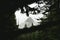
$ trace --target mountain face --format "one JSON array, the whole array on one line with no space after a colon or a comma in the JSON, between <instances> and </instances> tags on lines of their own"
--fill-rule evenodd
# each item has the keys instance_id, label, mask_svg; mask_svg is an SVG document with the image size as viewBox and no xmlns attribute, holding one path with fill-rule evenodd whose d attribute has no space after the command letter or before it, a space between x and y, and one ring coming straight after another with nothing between
<instances>
[{"instance_id":1,"label":"mountain face","mask_svg":"<svg viewBox=\"0 0 60 40\"><path fill-rule=\"evenodd\" d=\"M23 6L23 10L21 8L19 8L20 9L15 11L15 16L17 17L15 19L16 19L16 23L18 26L19 29L29 28L33 26L37 26L41 24L42 20L41 20L41 17L42 19L46 19L48 14L50 13L48 11L46 12L46 10L49 10L49 8L51 5L47 5L48 2L46 1L45 3L44 1L39 1L40 3L37 2L38 3L35 2L26 6L27 7ZM34 9L32 10L32 9ZM28 16L27 15L28 14ZM23 12L22 11L23 11ZM33 25L32 25L33 24Z\"/></svg>"}]
</instances>

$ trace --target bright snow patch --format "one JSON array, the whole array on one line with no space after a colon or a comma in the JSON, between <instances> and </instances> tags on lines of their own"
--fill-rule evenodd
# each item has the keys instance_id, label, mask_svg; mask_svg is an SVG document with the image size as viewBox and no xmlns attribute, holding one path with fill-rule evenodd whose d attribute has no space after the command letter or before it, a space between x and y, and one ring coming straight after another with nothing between
<instances>
[{"instance_id":1,"label":"bright snow patch","mask_svg":"<svg viewBox=\"0 0 60 40\"><path fill-rule=\"evenodd\" d=\"M37 26L40 25L41 22L42 22L42 20L40 20L41 18L46 19L47 18L46 15L42 14L43 13L45 12L45 10L48 10L44 6L46 6L46 4L43 2L43 4L39 4L40 8L38 7L38 3L32 3L32 4L28 5L30 8L33 8L36 7L37 5L38 9L35 11L36 12L36 14L33 14L34 13L34 11L31 12L31 11L28 12L29 16L26 15L26 13L21 13L21 9L15 11L15 19L16 19L16 25L18 25L18 27L19 29L24 29L26 26L28 28L32 27L32 24L33 24L33 26ZM27 11L25 7L23 7L24 11ZM37 12L38 9L40 9L39 11L40 11L40 13ZM45 14L48 14L49 12L47 12ZM42 9L44 9L43 11ZM37 20L38 18L39 20ZM43 8L41 9L41 8Z\"/></svg>"}]
</instances>

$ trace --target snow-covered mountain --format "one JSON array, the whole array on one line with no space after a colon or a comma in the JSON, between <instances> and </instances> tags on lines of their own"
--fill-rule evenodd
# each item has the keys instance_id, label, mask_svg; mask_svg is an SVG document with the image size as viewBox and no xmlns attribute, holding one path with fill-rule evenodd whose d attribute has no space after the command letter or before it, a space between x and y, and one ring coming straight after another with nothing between
<instances>
[{"instance_id":1,"label":"snow-covered mountain","mask_svg":"<svg viewBox=\"0 0 60 40\"><path fill-rule=\"evenodd\" d=\"M26 27L29 28L33 26L37 26L41 24L42 20L40 20L41 18L46 19L47 17L46 15L48 15L49 14L49 12L46 12L46 10L49 10L50 5L45 4L48 2L40 1L40 2L43 2L39 4L35 2L35 3L32 3L32 4L26 5L32 9L33 8L37 10L32 10L33 11L29 10L29 8L28 8L28 14L29 16L26 15L26 12L27 10L26 10L27 8L23 7L24 12L22 14L21 9L19 8L20 9L15 11L15 19L16 19L16 25L18 25L18 27L19 29L24 29ZM40 11L39 13L38 11ZM44 14L46 14L45 16ZM45 13L43 14L43 13ZM34 24L32 25L32 24Z\"/></svg>"}]
</instances>

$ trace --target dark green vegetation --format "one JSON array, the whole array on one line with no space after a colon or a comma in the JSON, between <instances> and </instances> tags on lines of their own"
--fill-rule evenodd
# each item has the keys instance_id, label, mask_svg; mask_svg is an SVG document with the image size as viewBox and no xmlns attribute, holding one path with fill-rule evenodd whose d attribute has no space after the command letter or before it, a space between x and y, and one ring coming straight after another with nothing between
<instances>
[{"instance_id":1,"label":"dark green vegetation","mask_svg":"<svg viewBox=\"0 0 60 40\"><path fill-rule=\"evenodd\" d=\"M60 16L59 9L60 9L58 5L59 5L59 0L53 0L54 1L54 5L51 6L50 11L51 12L49 16L48 17L47 21L43 20L42 24L40 25L42 26L34 27L33 27L29 29L25 29L21 30L17 29L17 25L16 27L15 22L14 16L15 18L14 13L14 11L19 7L16 2L16 0L4 0L0 1L1 6L0 4L0 7L1 8L0 11L1 11L0 14L0 40L60 40ZM53 1L51 0L49 0L51 1Z\"/></svg>"}]
</instances>

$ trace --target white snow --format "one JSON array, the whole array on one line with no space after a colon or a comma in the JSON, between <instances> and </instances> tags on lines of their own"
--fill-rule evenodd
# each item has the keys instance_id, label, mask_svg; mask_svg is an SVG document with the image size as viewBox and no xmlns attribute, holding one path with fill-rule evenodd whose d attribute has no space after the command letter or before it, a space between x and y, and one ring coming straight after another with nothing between
<instances>
[{"instance_id":1,"label":"white snow","mask_svg":"<svg viewBox=\"0 0 60 40\"><path fill-rule=\"evenodd\" d=\"M31 9L32 8L38 5L37 3L33 3L28 5Z\"/></svg>"}]
</instances>

